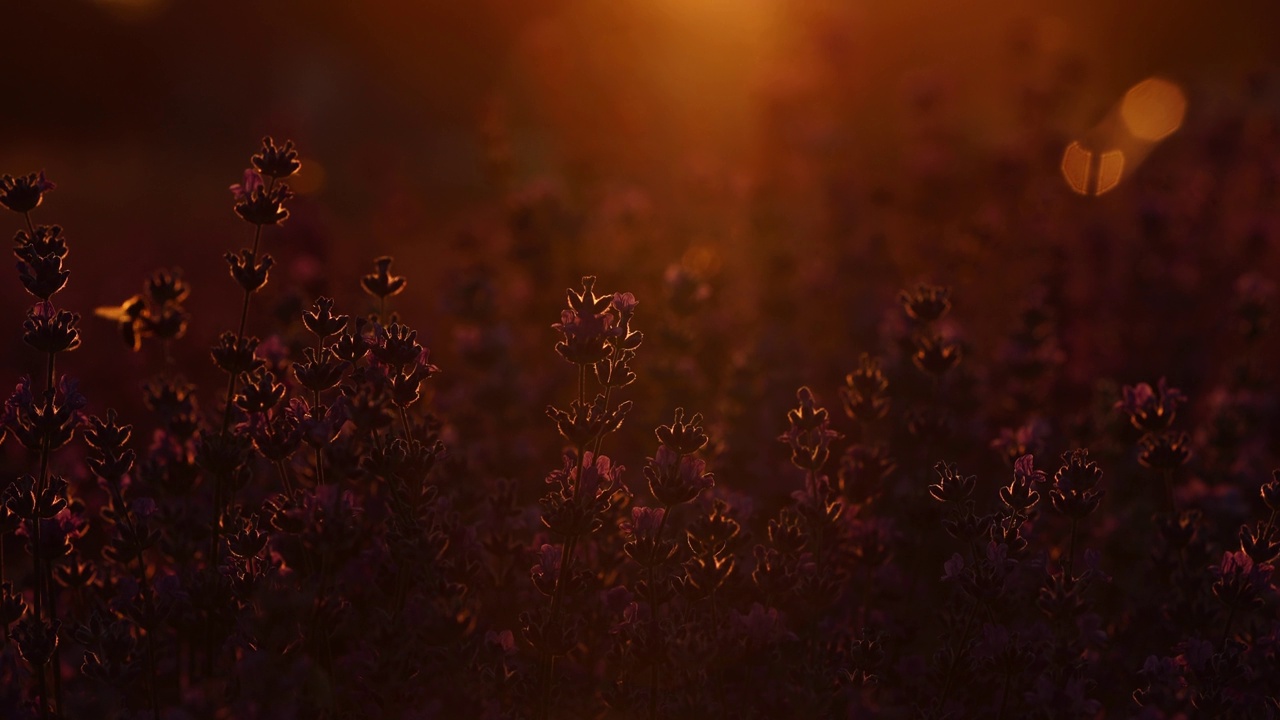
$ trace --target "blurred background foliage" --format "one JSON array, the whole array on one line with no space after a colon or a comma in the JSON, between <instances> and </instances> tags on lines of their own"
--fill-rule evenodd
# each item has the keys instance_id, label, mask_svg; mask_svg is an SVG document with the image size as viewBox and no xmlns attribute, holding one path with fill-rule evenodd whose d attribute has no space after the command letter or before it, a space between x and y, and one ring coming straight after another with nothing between
<instances>
[{"instance_id":1,"label":"blurred background foliage","mask_svg":"<svg viewBox=\"0 0 1280 720\"><path fill-rule=\"evenodd\" d=\"M412 281L398 309L423 331L445 368L457 368L468 338L457 305L486 292L494 316L512 323L513 373L553 367L548 388L564 378L548 348L562 290L590 271L604 288L635 291L641 302L637 325L655 337L643 356L668 359L668 395L679 401L680 342L702 342L688 357L708 367L705 391L724 396L738 367L766 368L757 396L780 409L800 381L828 394L862 351L880 351L893 336L896 290L922 278L952 285L968 350L979 357L994 354L1025 298L1046 285L1055 295L1066 353L1063 392L1087 390L1102 376L1131 381L1160 375L1179 357L1179 385L1193 392L1234 329L1228 320L1241 272L1274 273L1280 100L1272 35L1280 8L1268 2L1015 2L792 0L305 1L67 0L12 4L4 10L5 97L0 115L0 167L15 173L44 168L61 187L39 221L62 223L74 241L74 278L64 302L84 313L130 296L153 267L180 267L193 287L191 333L172 350L181 365L200 368L215 334L233 322L235 295L219 256L248 242L226 190L263 134L296 140L305 160L291 219L265 245L280 263L262 306L293 322L314 294L331 293L347 311L369 311L356 282L374 255L390 253ZM1075 195L1059 168L1072 141L1109 142L1106 120L1128 88L1153 74L1168 78L1187 94L1186 121L1178 132L1126 166L1121 185L1099 198ZM85 320L85 353L112 360L76 368L96 406L134 403L135 386L108 380L123 367L108 323ZM6 326L15 336L27 301L5 287ZM9 343L5 364L32 371L37 360ZM129 360L140 378L162 361L145 352ZM697 327L679 324L681 302L699 318Z\"/></svg>"}]
</instances>

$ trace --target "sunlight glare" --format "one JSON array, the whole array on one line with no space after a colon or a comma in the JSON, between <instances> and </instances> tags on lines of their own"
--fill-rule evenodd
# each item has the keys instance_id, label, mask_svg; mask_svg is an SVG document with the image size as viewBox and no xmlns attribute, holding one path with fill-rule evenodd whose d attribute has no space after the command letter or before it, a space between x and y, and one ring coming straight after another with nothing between
<instances>
[{"instance_id":1,"label":"sunlight glare","mask_svg":"<svg viewBox=\"0 0 1280 720\"><path fill-rule=\"evenodd\" d=\"M1064 152L1061 168L1064 178L1073 191L1082 195L1101 195L1113 189L1120 183L1125 165L1125 156L1121 150L1115 149L1097 153L1087 149L1078 142L1071 142Z\"/></svg>"},{"instance_id":2,"label":"sunlight glare","mask_svg":"<svg viewBox=\"0 0 1280 720\"><path fill-rule=\"evenodd\" d=\"M1138 139L1150 141L1162 140L1177 130L1182 123L1187 107L1187 102L1184 92L1175 84L1160 77L1151 77L1136 84L1125 94L1121 107L1121 116L1130 133Z\"/></svg>"},{"instance_id":3,"label":"sunlight glare","mask_svg":"<svg viewBox=\"0 0 1280 720\"><path fill-rule=\"evenodd\" d=\"M1072 142L1067 147L1064 153L1061 167L1063 175L1071 189L1082 195L1088 194L1088 182L1092 153L1085 149L1077 142Z\"/></svg>"}]
</instances>

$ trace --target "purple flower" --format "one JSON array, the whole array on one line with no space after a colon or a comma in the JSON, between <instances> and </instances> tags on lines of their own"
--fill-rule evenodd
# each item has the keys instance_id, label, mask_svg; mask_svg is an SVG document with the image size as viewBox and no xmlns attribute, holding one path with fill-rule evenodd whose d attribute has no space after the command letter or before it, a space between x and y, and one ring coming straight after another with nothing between
<instances>
[{"instance_id":1,"label":"purple flower","mask_svg":"<svg viewBox=\"0 0 1280 720\"><path fill-rule=\"evenodd\" d=\"M745 615L734 610L733 617L733 624L736 631L748 645L758 647L770 645L785 640L793 640L797 637L787 630L777 608L766 608L756 601Z\"/></svg>"},{"instance_id":2,"label":"purple flower","mask_svg":"<svg viewBox=\"0 0 1280 720\"><path fill-rule=\"evenodd\" d=\"M945 581L951 581L960 579L965 566L964 558L958 553L954 553L944 564L944 573L941 579Z\"/></svg>"},{"instance_id":3,"label":"purple flower","mask_svg":"<svg viewBox=\"0 0 1280 720\"><path fill-rule=\"evenodd\" d=\"M714 476L706 471L706 462L691 455L679 455L665 445L661 445L653 458L648 459L649 463L644 471L650 490L656 499L665 507L671 507L691 500L704 490L714 485Z\"/></svg>"},{"instance_id":4,"label":"purple flower","mask_svg":"<svg viewBox=\"0 0 1280 720\"><path fill-rule=\"evenodd\" d=\"M602 494L611 494L615 488L620 475L624 468L620 465L615 466L608 457L603 455L595 456L589 451L584 454L580 478L576 484L575 495L580 501L592 502L601 498Z\"/></svg>"},{"instance_id":5,"label":"purple flower","mask_svg":"<svg viewBox=\"0 0 1280 720\"><path fill-rule=\"evenodd\" d=\"M1040 498L1039 493L1034 489L1034 485L1047 482L1046 472L1034 469L1034 459L1032 455L1028 454L1019 458L1014 465L1014 476L1012 482L1007 486L1000 488L999 493L1001 500L1013 511L1023 513L1036 505Z\"/></svg>"},{"instance_id":6,"label":"purple flower","mask_svg":"<svg viewBox=\"0 0 1280 720\"><path fill-rule=\"evenodd\" d=\"M260 191L264 186L264 182L260 174L253 169L249 168L244 170L242 183L233 184L229 188L237 202L248 202L253 192Z\"/></svg>"},{"instance_id":7,"label":"purple flower","mask_svg":"<svg viewBox=\"0 0 1280 720\"><path fill-rule=\"evenodd\" d=\"M537 554L537 562L530 570L531 578L536 588L546 595L551 596L554 592L560 573L562 557L562 551L558 546L547 544L542 544Z\"/></svg>"},{"instance_id":8,"label":"purple flower","mask_svg":"<svg viewBox=\"0 0 1280 720\"><path fill-rule=\"evenodd\" d=\"M1138 429L1148 432L1158 432L1166 429L1172 424L1179 406L1187 401L1182 392L1167 385L1166 379L1162 377L1154 390L1148 383L1141 383L1135 386L1124 386L1122 390L1122 398L1113 406L1128 415L1133 426Z\"/></svg>"},{"instance_id":9,"label":"purple flower","mask_svg":"<svg viewBox=\"0 0 1280 720\"><path fill-rule=\"evenodd\" d=\"M631 522L623 524L623 530L636 540L654 540L661 525L666 512L664 508L654 508L635 506L631 512Z\"/></svg>"},{"instance_id":10,"label":"purple flower","mask_svg":"<svg viewBox=\"0 0 1280 720\"><path fill-rule=\"evenodd\" d=\"M1270 579L1273 569L1270 565L1257 563L1244 551L1225 552L1219 565L1211 566L1210 572L1215 579L1212 585L1213 594L1229 607L1242 608L1252 605L1260 605L1263 601L1263 594L1270 589Z\"/></svg>"},{"instance_id":11,"label":"purple flower","mask_svg":"<svg viewBox=\"0 0 1280 720\"><path fill-rule=\"evenodd\" d=\"M6 175L0 178L0 204L15 212L22 213L30 212L41 204L43 197L43 193L56 188L55 184L48 180L43 169L39 172L17 177Z\"/></svg>"}]
</instances>

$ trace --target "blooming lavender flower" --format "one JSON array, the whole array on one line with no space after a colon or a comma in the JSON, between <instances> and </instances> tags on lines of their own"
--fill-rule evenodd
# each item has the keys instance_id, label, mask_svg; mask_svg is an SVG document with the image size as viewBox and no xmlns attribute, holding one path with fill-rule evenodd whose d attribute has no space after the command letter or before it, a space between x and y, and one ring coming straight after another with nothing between
<instances>
[{"instance_id":1,"label":"blooming lavender flower","mask_svg":"<svg viewBox=\"0 0 1280 720\"><path fill-rule=\"evenodd\" d=\"M831 429L828 413L824 408L817 407L816 399L809 387L802 387L797 391L798 407L789 411L787 417L790 425L788 429L779 439L788 444L792 451L791 462L801 469L816 472L825 464L830 452L829 447L831 442L839 437L839 433Z\"/></svg>"},{"instance_id":2,"label":"blooming lavender flower","mask_svg":"<svg viewBox=\"0 0 1280 720\"><path fill-rule=\"evenodd\" d=\"M661 539L661 532L665 524L667 511L663 508L652 508L637 506L632 508L630 521L625 522L620 526L628 539L623 547L625 553L641 566L646 568L663 563L674 557L677 547L674 543Z\"/></svg>"},{"instance_id":3,"label":"blooming lavender flower","mask_svg":"<svg viewBox=\"0 0 1280 720\"><path fill-rule=\"evenodd\" d=\"M706 469L706 461L687 455L679 455L664 445L659 447L654 458L649 458L644 474L652 494L663 507L670 507L691 501L702 491L714 486L714 478Z\"/></svg>"},{"instance_id":4,"label":"blooming lavender flower","mask_svg":"<svg viewBox=\"0 0 1280 720\"><path fill-rule=\"evenodd\" d=\"M246 222L257 226L276 225L288 218L289 212L284 204L293 197L292 191L284 184L277 185L273 176L271 186L266 186L259 172L252 169L246 169L242 182L229 186L235 200L234 211Z\"/></svg>"},{"instance_id":5,"label":"blooming lavender flower","mask_svg":"<svg viewBox=\"0 0 1280 720\"><path fill-rule=\"evenodd\" d=\"M6 174L0 177L0 203L10 210L17 213L28 213L38 207L42 203L44 193L56 189L56 185L47 179L45 172L41 170L40 172L16 177Z\"/></svg>"},{"instance_id":6,"label":"blooming lavender flower","mask_svg":"<svg viewBox=\"0 0 1280 720\"><path fill-rule=\"evenodd\" d=\"M1053 508L1060 513L1074 520L1083 519L1096 510L1105 492L1096 489L1102 477L1103 473L1096 463L1089 461L1088 450L1082 449L1072 451L1063 455L1064 464L1055 474L1048 494Z\"/></svg>"},{"instance_id":7,"label":"blooming lavender flower","mask_svg":"<svg viewBox=\"0 0 1280 720\"><path fill-rule=\"evenodd\" d=\"M846 375L846 384L840 391L848 416L864 424L879 421L887 415L891 401L887 395L888 383L881 369L879 360L864 353L860 356L858 369Z\"/></svg>"},{"instance_id":8,"label":"blooming lavender flower","mask_svg":"<svg viewBox=\"0 0 1280 720\"><path fill-rule=\"evenodd\" d=\"M908 317L915 321L926 324L936 322L945 316L951 308L950 297L950 289L946 287L920 283L912 290L903 290L899 295L899 299Z\"/></svg>"},{"instance_id":9,"label":"blooming lavender flower","mask_svg":"<svg viewBox=\"0 0 1280 720\"><path fill-rule=\"evenodd\" d=\"M958 472L955 465L942 462L935 464L935 470L938 475L938 482L928 487L930 495L939 502L946 504L959 504L969 499L973 492L976 481L976 476L966 476Z\"/></svg>"},{"instance_id":10,"label":"blooming lavender flower","mask_svg":"<svg viewBox=\"0 0 1280 720\"><path fill-rule=\"evenodd\" d=\"M277 146L271 136L263 137L261 151L253 156L251 162L260 174L276 179L281 179L289 177L297 173L301 167L297 152L292 141L286 141L282 146Z\"/></svg>"},{"instance_id":11,"label":"blooming lavender flower","mask_svg":"<svg viewBox=\"0 0 1280 720\"><path fill-rule=\"evenodd\" d=\"M361 280L361 285L365 292L372 296L377 298L385 305L386 298L397 295L403 291L407 284L406 277L391 275L390 268L394 259L388 255L376 259L374 273L363 276Z\"/></svg>"},{"instance_id":12,"label":"blooming lavender flower","mask_svg":"<svg viewBox=\"0 0 1280 720\"><path fill-rule=\"evenodd\" d=\"M1161 377L1155 389L1146 383L1123 387L1121 400L1116 402L1115 408L1126 414L1135 428L1148 432L1158 432L1166 429L1172 424L1178 407L1187 401L1185 395L1175 388L1168 386L1166 379Z\"/></svg>"},{"instance_id":13,"label":"blooming lavender flower","mask_svg":"<svg viewBox=\"0 0 1280 720\"><path fill-rule=\"evenodd\" d=\"M1000 488L999 493L1002 502L1012 511L1016 513L1025 514L1039 502L1040 494L1034 489L1036 485L1044 484L1048 480L1044 471L1034 469L1034 456L1027 454L1019 458L1014 464L1014 477L1009 485Z\"/></svg>"}]
</instances>

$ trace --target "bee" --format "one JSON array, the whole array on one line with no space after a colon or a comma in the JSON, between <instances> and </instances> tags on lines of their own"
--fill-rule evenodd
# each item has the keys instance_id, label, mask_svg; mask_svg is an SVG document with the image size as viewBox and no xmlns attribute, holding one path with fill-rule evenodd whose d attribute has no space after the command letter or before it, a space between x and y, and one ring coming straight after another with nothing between
<instances>
[{"instance_id":1,"label":"bee","mask_svg":"<svg viewBox=\"0 0 1280 720\"><path fill-rule=\"evenodd\" d=\"M118 306L103 306L95 309L94 314L99 317L115 322L119 333L126 345L134 351L140 350L144 332L147 309L145 299L140 295L135 295Z\"/></svg>"}]
</instances>

